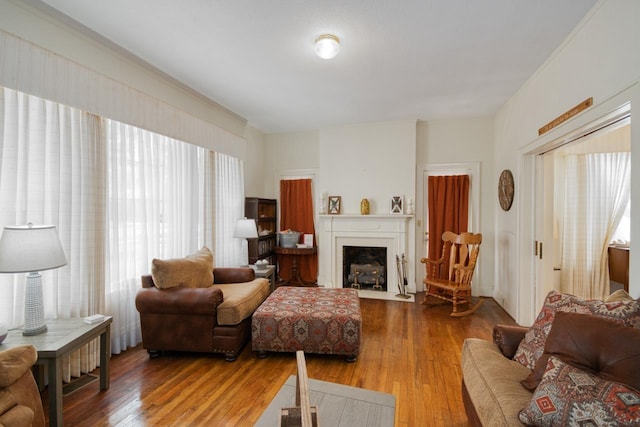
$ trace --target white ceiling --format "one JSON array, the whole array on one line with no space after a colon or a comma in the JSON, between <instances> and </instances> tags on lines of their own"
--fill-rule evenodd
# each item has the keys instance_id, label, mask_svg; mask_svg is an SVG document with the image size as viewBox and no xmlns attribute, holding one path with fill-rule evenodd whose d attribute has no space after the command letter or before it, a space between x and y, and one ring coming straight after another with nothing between
<instances>
[{"instance_id":1,"label":"white ceiling","mask_svg":"<svg viewBox=\"0 0 640 427\"><path fill-rule=\"evenodd\" d=\"M170 76L247 119L250 125L266 133L300 131L344 124L405 119L430 120L493 115L561 43L597 0L394 0L114 0L42 0L47 4L134 54ZM342 50L336 58L326 61L315 56L312 43L321 33L331 33L340 37Z\"/></svg>"}]
</instances>

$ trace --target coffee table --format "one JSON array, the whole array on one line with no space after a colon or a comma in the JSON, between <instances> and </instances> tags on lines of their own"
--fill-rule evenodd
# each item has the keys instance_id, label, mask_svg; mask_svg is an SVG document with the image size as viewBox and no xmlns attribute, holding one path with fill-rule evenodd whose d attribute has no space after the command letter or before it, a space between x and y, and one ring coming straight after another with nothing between
<instances>
[{"instance_id":1,"label":"coffee table","mask_svg":"<svg viewBox=\"0 0 640 427\"><path fill-rule=\"evenodd\" d=\"M23 336L21 330L12 330L0 346L0 351L23 345L32 345L36 348L38 355L38 360L35 364L47 366L48 373L49 421L50 426L63 426L63 420L63 383L62 379L63 371L62 362L63 358L99 336L100 340L100 390L107 390L109 386L110 328L112 321L112 316L105 316L104 321L93 324L85 324L82 319L68 319L50 320L46 322L48 330L40 335L30 336Z\"/></svg>"},{"instance_id":2,"label":"coffee table","mask_svg":"<svg viewBox=\"0 0 640 427\"><path fill-rule=\"evenodd\" d=\"M308 379L309 396L310 404L318 407L318 420L320 425L328 426L371 427L394 427L395 411L395 395L384 393L312 379ZM254 427L276 427L280 418L280 409L293 406L295 402L296 384L296 376L291 375L263 413Z\"/></svg>"}]
</instances>

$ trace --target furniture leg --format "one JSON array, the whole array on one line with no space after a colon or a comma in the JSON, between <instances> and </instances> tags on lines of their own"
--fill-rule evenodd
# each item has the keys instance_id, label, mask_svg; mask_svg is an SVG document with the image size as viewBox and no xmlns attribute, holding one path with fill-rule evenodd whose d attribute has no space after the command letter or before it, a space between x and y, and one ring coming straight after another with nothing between
<instances>
[{"instance_id":1,"label":"furniture leg","mask_svg":"<svg viewBox=\"0 0 640 427\"><path fill-rule=\"evenodd\" d=\"M63 413L62 374L62 359L58 357L49 359L47 364L48 372L48 388L49 410L49 426L63 426Z\"/></svg>"},{"instance_id":2,"label":"furniture leg","mask_svg":"<svg viewBox=\"0 0 640 427\"><path fill-rule=\"evenodd\" d=\"M100 390L106 390L109 388L110 384L109 357L110 353L110 325L108 325L105 330L100 336Z\"/></svg>"}]
</instances>

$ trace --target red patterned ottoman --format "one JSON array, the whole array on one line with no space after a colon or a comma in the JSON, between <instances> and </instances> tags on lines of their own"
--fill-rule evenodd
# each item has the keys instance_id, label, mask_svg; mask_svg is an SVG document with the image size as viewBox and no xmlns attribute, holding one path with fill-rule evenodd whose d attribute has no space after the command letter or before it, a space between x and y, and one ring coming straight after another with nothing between
<instances>
[{"instance_id":1,"label":"red patterned ottoman","mask_svg":"<svg viewBox=\"0 0 640 427\"><path fill-rule=\"evenodd\" d=\"M255 311L252 318L252 349L258 353L258 357L265 357L267 351L282 352L294 352L300 350L309 353L344 355L347 361L354 361L359 354L361 334L361 314L358 293L353 289L336 289L296 287L278 287Z\"/></svg>"}]
</instances>

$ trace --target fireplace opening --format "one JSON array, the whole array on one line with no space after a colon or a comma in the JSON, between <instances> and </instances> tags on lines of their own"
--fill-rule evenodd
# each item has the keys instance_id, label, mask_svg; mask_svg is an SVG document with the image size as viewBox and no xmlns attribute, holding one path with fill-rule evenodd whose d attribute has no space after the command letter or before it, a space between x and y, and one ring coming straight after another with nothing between
<instances>
[{"instance_id":1,"label":"fireplace opening","mask_svg":"<svg viewBox=\"0 0 640 427\"><path fill-rule=\"evenodd\" d=\"M387 292L387 247L343 246L343 288L368 289Z\"/></svg>"}]
</instances>

